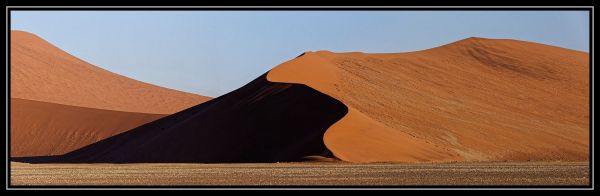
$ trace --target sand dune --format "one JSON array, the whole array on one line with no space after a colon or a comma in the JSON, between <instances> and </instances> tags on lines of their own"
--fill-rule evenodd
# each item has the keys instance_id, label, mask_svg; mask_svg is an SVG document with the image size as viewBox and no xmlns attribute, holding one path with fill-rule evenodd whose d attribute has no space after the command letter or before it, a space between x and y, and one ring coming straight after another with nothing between
<instances>
[{"instance_id":1,"label":"sand dune","mask_svg":"<svg viewBox=\"0 0 600 196\"><path fill-rule=\"evenodd\" d=\"M63 154L157 119L168 114L174 113L201 103L210 98L156 86L131 79L105 70L90 64L70 55L42 39L30 33L19 31L11 31L10 54L10 71L11 123L10 127L11 147L11 156L41 156Z\"/></svg>"},{"instance_id":2,"label":"sand dune","mask_svg":"<svg viewBox=\"0 0 600 196\"><path fill-rule=\"evenodd\" d=\"M209 99L208 97L183 92L165 88L142 82L113 73L88 63L65 52L33 34L21 31L11 31L10 53L11 63L10 69L11 85L11 98L17 98L99 109L105 109L119 111L160 114L171 114L201 103Z\"/></svg>"},{"instance_id":3,"label":"sand dune","mask_svg":"<svg viewBox=\"0 0 600 196\"><path fill-rule=\"evenodd\" d=\"M265 74L239 89L199 105L90 145L62 156L23 158L16 158L12 160L28 162L59 162L82 163L92 162L111 163L198 162L210 163L219 162L261 162L300 161L311 155L331 156L322 139L327 128L346 114L347 110L343 103L301 84L272 83L267 81Z\"/></svg>"},{"instance_id":4,"label":"sand dune","mask_svg":"<svg viewBox=\"0 0 600 196\"><path fill-rule=\"evenodd\" d=\"M165 116L161 114L153 114L122 112L117 111L88 108L43 102L13 98L11 101L11 111L10 116L11 130L19 130L11 132L11 156L60 155L77 149L87 145L139 126Z\"/></svg>"},{"instance_id":5,"label":"sand dune","mask_svg":"<svg viewBox=\"0 0 600 196\"><path fill-rule=\"evenodd\" d=\"M589 145L589 62L587 53L523 41L470 38L443 46L423 51L385 54L310 52L282 64L238 90L194 107L61 156L18 158L12 160L30 162L266 162L300 160L310 155L334 156L344 161L355 162L426 162L534 160L539 161L587 161Z\"/></svg>"},{"instance_id":6,"label":"sand dune","mask_svg":"<svg viewBox=\"0 0 600 196\"><path fill-rule=\"evenodd\" d=\"M326 51L310 52L275 68L268 75L269 81L276 82L303 83L341 101L349 107L349 113L327 131L324 139L327 146L336 156L346 161L361 162L393 161L404 162L475 161L508 160L587 160L589 133L589 62L587 53L523 41L470 38L433 49L415 52L390 54L334 53Z\"/></svg>"}]
</instances>

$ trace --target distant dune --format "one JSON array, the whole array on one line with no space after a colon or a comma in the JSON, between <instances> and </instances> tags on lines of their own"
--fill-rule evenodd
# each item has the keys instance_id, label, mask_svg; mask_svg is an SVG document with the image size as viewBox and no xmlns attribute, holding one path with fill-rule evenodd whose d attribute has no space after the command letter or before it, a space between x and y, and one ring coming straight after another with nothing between
<instances>
[{"instance_id":1,"label":"distant dune","mask_svg":"<svg viewBox=\"0 0 600 196\"><path fill-rule=\"evenodd\" d=\"M171 114L208 100L210 98L193 94L165 88L142 82L113 73L88 63L65 52L33 34L21 31L11 31L11 64L10 68L11 80L11 98L17 98L93 108L119 111L162 114Z\"/></svg>"},{"instance_id":2,"label":"distant dune","mask_svg":"<svg viewBox=\"0 0 600 196\"><path fill-rule=\"evenodd\" d=\"M143 124L201 103L211 98L165 88L137 81L105 70L90 64L70 55L40 38L30 33L19 31L11 31L10 54L10 71L11 123L10 130L11 136L11 156L35 156L56 155L65 153Z\"/></svg>"},{"instance_id":3,"label":"distant dune","mask_svg":"<svg viewBox=\"0 0 600 196\"><path fill-rule=\"evenodd\" d=\"M315 156L332 157L351 162L426 162L501 161L587 161L589 146L589 57L587 53L524 41L475 38L470 38L432 49L414 52L382 54L315 52L308 52L278 66L240 89L207 102L90 145L62 156L14 158L15 161L34 162L263 162L292 161Z\"/></svg>"}]
</instances>

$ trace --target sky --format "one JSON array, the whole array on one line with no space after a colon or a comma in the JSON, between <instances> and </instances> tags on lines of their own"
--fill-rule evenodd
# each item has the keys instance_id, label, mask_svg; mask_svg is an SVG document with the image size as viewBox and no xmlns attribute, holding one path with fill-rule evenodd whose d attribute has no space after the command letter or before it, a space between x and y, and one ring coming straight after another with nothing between
<instances>
[{"instance_id":1,"label":"sky","mask_svg":"<svg viewBox=\"0 0 600 196\"><path fill-rule=\"evenodd\" d=\"M10 11L10 29L33 33L71 54L90 63L116 73L138 80L165 87L213 97L222 95L242 86L276 66L297 56L306 51L328 50L338 52L395 53L427 49L471 37L516 39L537 42L581 51L589 52L589 13L585 11L16 11Z\"/></svg>"}]
</instances>

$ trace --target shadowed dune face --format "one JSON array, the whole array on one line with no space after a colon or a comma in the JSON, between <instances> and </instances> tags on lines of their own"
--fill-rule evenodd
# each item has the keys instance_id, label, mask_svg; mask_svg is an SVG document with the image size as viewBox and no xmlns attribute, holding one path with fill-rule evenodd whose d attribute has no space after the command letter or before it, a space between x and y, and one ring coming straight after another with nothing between
<instances>
[{"instance_id":1,"label":"shadowed dune face","mask_svg":"<svg viewBox=\"0 0 600 196\"><path fill-rule=\"evenodd\" d=\"M589 147L589 62L587 53L523 41L471 38L425 51L390 54L334 53L326 51L308 52L280 65L240 89L210 101L61 156L16 158L12 160L30 162L107 162L118 163L141 162L258 162L297 161L307 156L333 154L336 158L351 162L421 162L534 160L539 161L576 161L587 160Z\"/></svg>"},{"instance_id":2,"label":"shadowed dune face","mask_svg":"<svg viewBox=\"0 0 600 196\"><path fill-rule=\"evenodd\" d=\"M19 144L11 146L10 156L60 155L80 148L84 146L101 140L160 118L166 115L123 112L80 107L58 104L12 98L10 103L12 108L10 115L11 130L22 130L11 132L11 144Z\"/></svg>"},{"instance_id":3,"label":"shadowed dune face","mask_svg":"<svg viewBox=\"0 0 600 196\"><path fill-rule=\"evenodd\" d=\"M326 132L324 140L328 148L340 159L353 162L375 162L382 161L415 162L522 160L557 160L572 161L587 160L589 145L589 57L586 53L535 43L512 40L471 38L425 51L390 54L334 53L325 51L308 52L300 57L282 64L272 70L268 76L269 81L305 84L339 100L348 106L350 112Z\"/></svg>"},{"instance_id":4,"label":"shadowed dune face","mask_svg":"<svg viewBox=\"0 0 600 196\"><path fill-rule=\"evenodd\" d=\"M312 155L330 155L323 142L323 135L328 128L346 114L347 109L341 102L301 84L274 83L267 81L265 74L243 87L218 98L101 141L62 156L23 158L17 158L13 160L29 162L97 162L120 163L155 162L258 162L301 161L304 157Z\"/></svg>"}]
</instances>

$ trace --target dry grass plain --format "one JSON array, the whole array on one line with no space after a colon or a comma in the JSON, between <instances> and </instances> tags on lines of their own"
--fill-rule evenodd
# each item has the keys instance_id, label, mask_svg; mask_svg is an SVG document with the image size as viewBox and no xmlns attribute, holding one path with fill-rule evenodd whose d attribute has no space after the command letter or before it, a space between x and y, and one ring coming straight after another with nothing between
<instances>
[{"instance_id":1,"label":"dry grass plain","mask_svg":"<svg viewBox=\"0 0 600 196\"><path fill-rule=\"evenodd\" d=\"M589 185L589 164L585 162L512 162L490 163L455 163L433 164L394 164L386 163L356 164L336 162L265 163L237 164L31 164L11 162L10 184L14 186L77 185L137 185L145 186L162 185L192 186L237 185L330 185L386 186L453 185L534 185L585 186Z\"/></svg>"}]
</instances>

